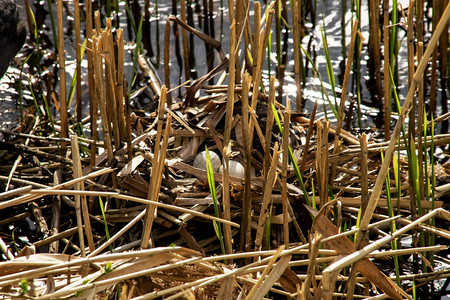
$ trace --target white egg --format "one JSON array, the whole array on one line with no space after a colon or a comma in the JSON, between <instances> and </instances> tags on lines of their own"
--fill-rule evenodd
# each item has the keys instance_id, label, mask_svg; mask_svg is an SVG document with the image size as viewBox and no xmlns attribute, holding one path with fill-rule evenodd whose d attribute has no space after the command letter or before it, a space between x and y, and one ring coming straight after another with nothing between
<instances>
[{"instance_id":1,"label":"white egg","mask_svg":"<svg viewBox=\"0 0 450 300\"><path fill-rule=\"evenodd\" d=\"M206 151L202 151L195 157L193 165L196 168L206 170ZM214 172L218 172L220 167L221 167L221 160L219 156L213 151L209 151L210 156L213 169Z\"/></svg>"},{"instance_id":2,"label":"white egg","mask_svg":"<svg viewBox=\"0 0 450 300\"><path fill-rule=\"evenodd\" d=\"M237 161L233 160L230 160L229 163L229 176L231 176L240 178L244 178L244 168L242 164ZM223 171L223 166L221 166L219 170L220 173L224 172Z\"/></svg>"}]
</instances>

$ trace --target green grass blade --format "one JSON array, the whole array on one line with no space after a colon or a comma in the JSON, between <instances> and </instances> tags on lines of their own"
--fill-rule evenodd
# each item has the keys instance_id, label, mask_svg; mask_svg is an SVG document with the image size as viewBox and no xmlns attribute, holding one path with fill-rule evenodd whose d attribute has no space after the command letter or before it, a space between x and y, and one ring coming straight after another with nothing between
<instances>
[{"instance_id":1,"label":"green grass blade","mask_svg":"<svg viewBox=\"0 0 450 300\"><path fill-rule=\"evenodd\" d=\"M299 181L300 187L303 191L306 203L309 207L311 204L308 197L308 194L304 185L304 184L300 170L296 161L293 154L291 147L289 145L289 158L291 163L293 164L295 173ZM281 124L280 118L276 109L274 105L272 105L272 107L274 118L280 131L281 135L283 134L283 128Z\"/></svg>"},{"instance_id":2,"label":"green grass blade","mask_svg":"<svg viewBox=\"0 0 450 300\"><path fill-rule=\"evenodd\" d=\"M101 211L104 223L105 231L106 240L108 241L110 238L110 236L108 228L108 224L106 218L104 207L104 205L101 197L99 197L99 204ZM111 244L110 243L109 247L111 254L113 251L113 249Z\"/></svg>"},{"instance_id":3,"label":"green grass blade","mask_svg":"<svg viewBox=\"0 0 450 300\"><path fill-rule=\"evenodd\" d=\"M213 202L214 209L216 217L220 218L219 207L216 194L215 185L214 173L211 161L211 158L207 147L205 145L206 158L206 162L207 176L209 187L211 194ZM214 230L218 239L220 243L222 254L225 254L225 249L224 240L222 232L221 225L214 221L213 220L213 224Z\"/></svg>"}]
</instances>

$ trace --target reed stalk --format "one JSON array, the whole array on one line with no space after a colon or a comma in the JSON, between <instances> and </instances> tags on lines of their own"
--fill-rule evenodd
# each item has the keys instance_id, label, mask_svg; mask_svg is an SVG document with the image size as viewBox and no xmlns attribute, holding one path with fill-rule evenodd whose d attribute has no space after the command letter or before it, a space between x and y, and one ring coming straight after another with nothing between
<instances>
[{"instance_id":1,"label":"reed stalk","mask_svg":"<svg viewBox=\"0 0 450 300\"><path fill-rule=\"evenodd\" d=\"M79 0L74 0L74 8L75 30L75 41L76 63L76 105L77 109L76 110L77 122L81 123L82 117L82 102L81 79L81 36L80 21L80 17Z\"/></svg>"},{"instance_id":2,"label":"reed stalk","mask_svg":"<svg viewBox=\"0 0 450 300\"><path fill-rule=\"evenodd\" d=\"M301 67L301 53L300 49L301 39L300 41L301 33L301 6L302 0L292 0L292 10L293 34L294 56L294 72L295 82L297 90L296 95L296 108L297 112L301 112L302 108L302 88L301 84L302 80Z\"/></svg>"},{"instance_id":3,"label":"reed stalk","mask_svg":"<svg viewBox=\"0 0 450 300\"><path fill-rule=\"evenodd\" d=\"M270 166L271 158L270 152L273 130L274 118L274 114L272 108L274 104L275 99L276 95L276 78L271 75L269 83L269 94L267 106L266 132L265 133L264 157L263 166L263 174L264 178L266 178Z\"/></svg>"},{"instance_id":4,"label":"reed stalk","mask_svg":"<svg viewBox=\"0 0 450 300\"><path fill-rule=\"evenodd\" d=\"M287 104L286 109L284 115L283 121L284 129L283 127L282 146L282 173L281 177L282 187L282 201L283 223L283 228L284 244L287 250L289 247L289 228L288 219L289 215L288 208L287 180L288 163L289 151L289 145L290 123L290 101L287 97Z\"/></svg>"},{"instance_id":5,"label":"reed stalk","mask_svg":"<svg viewBox=\"0 0 450 300\"><path fill-rule=\"evenodd\" d=\"M64 34L63 27L63 0L57 0L57 11L58 33L58 54L59 70L60 78L59 82L60 88L60 93L59 97L60 103L61 125L61 138L68 138L68 119L66 97L66 82L65 59ZM63 154L66 150L66 143L62 141L61 146L61 150Z\"/></svg>"},{"instance_id":6,"label":"reed stalk","mask_svg":"<svg viewBox=\"0 0 450 300\"><path fill-rule=\"evenodd\" d=\"M254 59L253 89L252 92L251 107L254 112L256 109L259 91L260 86L261 82L263 65L265 54L266 47L267 43L271 30L272 19L274 13L273 6L276 2L272 2L266 9L265 18L265 25L264 30L262 34L262 38L259 36L259 45L254 41L255 45L258 45L258 48L254 50L258 52ZM250 121L250 142L253 138L253 130L255 125L252 118ZM260 6L258 2L255 2L255 9ZM261 33L255 31L255 41L257 35ZM255 20L256 23L256 17Z\"/></svg>"},{"instance_id":7,"label":"reed stalk","mask_svg":"<svg viewBox=\"0 0 450 300\"><path fill-rule=\"evenodd\" d=\"M408 72L408 87L410 86L414 73L415 69L414 62L414 27L413 23L414 19L414 10L415 2L414 0L410 0L410 4L408 9L407 28L407 50ZM415 98L412 105L411 104L411 109L409 113L409 118L408 127L409 137L412 138L413 142L415 141L416 132L415 131L415 127L416 111L417 101Z\"/></svg>"},{"instance_id":8,"label":"reed stalk","mask_svg":"<svg viewBox=\"0 0 450 300\"><path fill-rule=\"evenodd\" d=\"M170 81L170 23L168 19L165 26L164 37L164 73L165 83L166 87L170 89L171 86ZM167 95L167 103L168 107L171 107L172 103L171 96L169 92Z\"/></svg>"},{"instance_id":9,"label":"reed stalk","mask_svg":"<svg viewBox=\"0 0 450 300\"><path fill-rule=\"evenodd\" d=\"M250 251L251 245L251 174L251 157L252 159L251 150L252 144L249 138L250 134L249 129L249 101L248 103L250 87L252 80L251 76L246 71L243 76L241 97L242 113L242 118L244 142L244 157L245 165L244 164L245 177L242 219L240 250ZM268 112L272 110L269 108ZM267 144L267 137L266 142Z\"/></svg>"},{"instance_id":10,"label":"reed stalk","mask_svg":"<svg viewBox=\"0 0 450 300\"><path fill-rule=\"evenodd\" d=\"M160 189L161 186L162 174L165 161L167 146L170 131L172 116L169 114L167 119L166 126L163 133L163 121L165 109L167 92L167 89L164 85L161 89L161 97L159 102L158 115L157 134L155 142L154 156L152 164L152 170L147 199L158 202ZM147 212L143 230L141 247L144 249L148 248L150 236L157 206L149 204L147 207ZM163 137L162 147L161 145L161 137Z\"/></svg>"},{"instance_id":11,"label":"reed stalk","mask_svg":"<svg viewBox=\"0 0 450 300\"><path fill-rule=\"evenodd\" d=\"M96 97L100 111L101 119L101 123L103 131L103 135L105 146L107 153L109 163L114 159L109 126L109 120L107 115L105 99L104 80L103 74L102 45L102 36L96 36L93 41L94 45L94 65L95 77Z\"/></svg>"},{"instance_id":12,"label":"reed stalk","mask_svg":"<svg viewBox=\"0 0 450 300\"><path fill-rule=\"evenodd\" d=\"M261 251L264 230L267 224L269 209L269 204L271 201L272 190L276 180L277 172L277 164L279 160L280 153L278 149L278 143L275 143L271 163L267 177L266 183L264 187L263 200L261 204L261 209L260 214L258 219L258 223L256 231L255 244L255 251Z\"/></svg>"},{"instance_id":13,"label":"reed stalk","mask_svg":"<svg viewBox=\"0 0 450 300\"><path fill-rule=\"evenodd\" d=\"M380 25L379 21L380 13L380 0L376 0L372 1L369 1L369 52L370 57L374 64L371 64L375 81L375 86L377 101L377 106L381 108L383 104L382 103L382 85L381 68L380 35Z\"/></svg>"},{"instance_id":14,"label":"reed stalk","mask_svg":"<svg viewBox=\"0 0 450 300\"><path fill-rule=\"evenodd\" d=\"M431 71L430 90L430 105L429 112L435 115L437 107L436 101L437 95L437 69L438 51L438 47L435 47L432 56L431 68L430 73ZM432 6L432 12L433 10L432 19L432 32L435 32L439 18L439 4L435 1L433 1Z\"/></svg>"},{"instance_id":15,"label":"reed stalk","mask_svg":"<svg viewBox=\"0 0 450 300\"><path fill-rule=\"evenodd\" d=\"M423 147L423 137L425 137L425 143L426 141L426 114L424 102L424 81L422 80L419 84L417 92L418 96L417 117L417 134L418 132L417 141L418 154L419 166L419 172L420 182L426 182L425 178L428 172L426 167L424 167L424 163L426 163L426 159L424 161L424 156L426 157L426 148ZM417 56L417 61L420 62L423 56L423 43L419 41L418 45ZM421 198L423 199L427 198L425 195L425 189L424 185L420 185L421 193Z\"/></svg>"},{"instance_id":16,"label":"reed stalk","mask_svg":"<svg viewBox=\"0 0 450 300\"><path fill-rule=\"evenodd\" d=\"M391 24L390 31L391 29L390 42L390 48L389 46L390 54L390 67L393 73L394 81L393 85L398 86L398 54L400 46L400 43L398 39L398 21L399 23L398 12L399 8L397 0L393 0L392 4L391 19Z\"/></svg>"},{"instance_id":17,"label":"reed stalk","mask_svg":"<svg viewBox=\"0 0 450 300\"><path fill-rule=\"evenodd\" d=\"M120 28L116 30L117 34L117 42L116 40L117 48L117 77L115 82L116 86L115 90L117 115L118 121L119 131L121 139L120 144L124 143L127 138L126 125L126 119L124 103L124 91L126 92L124 85L125 78L124 73L125 55L123 33L123 29ZM113 75L116 73L114 69ZM128 110L126 113L128 114Z\"/></svg>"},{"instance_id":18,"label":"reed stalk","mask_svg":"<svg viewBox=\"0 0 450 300\"><path fill-rule=\"evenodd\" d=\"M384 89L384 131L385 141L390 141L390 134L391 102L391 87L389 77L390 57L390 53L389 46L390 48L389 25L389 0L383 0L383 17L384 15L383 24L383 42L384 50L383 54L384 66L384 73L383 75L384 81L383 85Z\"/></svg>"},{"instance_id":19,"label":"reed stalk","mask_svg":"<svg viewBox=\"0 0 450 300\"><path fill-rule=\"evenodd\" d=\"M386 175L385 183L386 185L386 196L388 212L388 215L391 219L395 216L393 207L392 205L390 189L390 176L389 171ZM397 286L401 286L399 265L399 261L398 256L393 257L394 261L394 265L396 280ZM391 241L391 247L393 250L397 250L398 248L397 240L395 239ZM396 224L393 220L390 224L390 229L391 233L395 233L396 229ZM382 161L384 158L383 152L379 152L381 153Z\"/></svg>"},{"instance_id":20,"label":"reed stalk","mask_svg":"<svg viewBox=\"0 0 450 300\"><path fill-rule=\"evenodd\" d=\"M230 135L233 121L233 117L235 94L235 67L236 31L235 33L236 25L235 20L233 20L230 27L230 48L229 59L228 82L226 113L224 135L223 164L222 181L223 179L223 207L224 219L231 220L230 205L230 200L229 167L229 153L231 153ZM231 226L224 225L224 236L226 249L226 253L230 254L233 250L232 245Z\"/></svg>"},{"instance_id":21,"label":"reed stalk","mask_svg":"<svg viewBox=\"0 0 450 300\"><path fill-rule=\"evenodd\" d=\"M361 108L361 60L362 42L364 39L360 33L356 37L354 64L353 65L354 76L353 77L354 83L356 80L356 90L357 106L358 124L359 128L362 128L362 124L361 117L362 119ZM361 28L360 24L361 20L361 0L355 0L354 2L356 13L356 18L358 21L357 25L358 33Z\"/></svg>"},{"instance_id":22,"label":"reed stalk","mask_svg":"<svg viewBox=\"0 0 450 300\"><path fill-rule=\"evenodd\" d=\"M90 125L91 133L91 137L94 141L90 146L90 164L92 168L95 164L96 152L97 152L96 148L97 132L97 118L98 106L95 100L96 95L94 85L95 85L94 72L93 45L92 38L93 34L92 5L92 0L85 0L86 26L86 40L87 54L88 71L89 99L89 114L91 121Z\"/></svg>"},{"instance_id":23,"label":"reed stalk","mask_svg":"<svg viewBox=\"0 0 450 300\"><path fill-rule=\"evenodd\" d=\"M186 30L183 26L181 30L182 32L182 41L183 49L184 63L184 67L185 81L189 80L191 76L190 75L189 54L188 39ZM186 13L186 0L180 0L181 16L181 20L185 23L187 24Z\"/></svg>"},{"instance_id":24,"label":"reed stalk","mask_svg":"<svg viewBox=\"0 0 450 300\"><path fill-rule=\"evenodd\" d=\"M120 149L121 138L119 129L118 114L116 110L116 105L117 101L115 95L116 84L115 75L116 68L115 67L115 61L114 48L112 40L112 25L111 20L112 19L108 18L106 24L106 29L102 31L102 48L103 52L104 64L106 105L106 111L108 118L108 126L111 133L113 133L114 138L114 142L116 149Z\"/></svg>"},{"instance_id":25,"label":"reed stalk","mask_svg":"<svg viewBox=\"0 0 450 300\"><path fill-rule=\"evenodd\" d=\"M253 66L253 78L255 78L258 60L258 52L260 48L261 22L261 6L260 2L254 2L254 21L253 40L251 46L251 50L253 63L252 68Z\"/></svg>"},{"instance_id":26,"label":"reed stalk","mask_svg":"<svg viewBox=\"0 0 450 300\"><path fill-rule=\"evenodd\" d=\"M78 236L80 245L81 253L81 257L86 257L85 249L83 229L82 208L81 195L76 195L75 198L75 210L78 227ZM74 179L78 178L82 176L81 165L78 151L73 151L78 149L78 142L75 135L71 135L72 159L74 163ZM77 190L82 190L81 182L76 183L74 188ZM85 215L89 218L89 214Z\"/></svg>"}]
</instances>

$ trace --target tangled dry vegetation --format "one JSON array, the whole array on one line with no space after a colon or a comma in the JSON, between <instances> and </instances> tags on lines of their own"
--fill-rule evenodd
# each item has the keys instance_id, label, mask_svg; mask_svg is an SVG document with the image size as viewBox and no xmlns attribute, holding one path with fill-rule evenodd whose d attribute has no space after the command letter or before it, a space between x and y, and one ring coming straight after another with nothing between
<instances>
[{"instance_id":1,"label":"tangled dry vegetation","mask_svg":"<svg viewBox=\"0 0 450 300\"><path fill-rule=\"evenodd\" d=\"M5 261L0 263L0 287L3 298L58 299L62 298L121 299L185 298L196 299L330 298L334 296L356 298L375 296L397 299L411 298L413 289L433 286L434 291L449 276L448 259L439 252L447 249L450 215L443 207L450 191L447 166L427 165L424 182L438 182L433 188L422 185L416 191L410 181L411 165L405 157L405 140L397 140L401 130L394 129L391 142L377 142L364 134L357 136L342 129L342 119L335 125L328 121L315 119L315 110L309 115L302 115L279 103L276 98L276 79L271 77L268 93L258 91L264 54L259 52L260 61L251 76L246 73L236 78L234 55L222 58L222 63L211 73L188 85L185 102L172 103L168 89L154 81L148 84L158 96L154 98L155 111L148 115L131 112L126 88L120 84L124 74L110 57L123 58L123 41L118 33L118 53L114 50L111 31L108 27L94 32L91 38L89 61L92 98L90 116L80 122L84 127L92 129L92 138L78 137L75 120L62 120L52 125L49 119L28 115L26 124L15 131L4 131L7 141L1 141L1 183L8 191L0 194L1 227L1 245ZM241 164L244 173L237 173L224 162L221 172L214 170L214 186L204 166L193 166L194 157L206 149L218 155L222 162L235 161ZM450 135L434 135L415 142L415 149L429 149L450 144ZM228 67L230 76L223 76L217 85L209 86L206 81ZM144 60L140 59L141 72L148 75ZM95 131L100 118L102 137ZM198 36L213 45L214 41ZM234 84L220 85L226 80ZM71 137L64 137L64 129Z\"/></svg>"}]
</instances>

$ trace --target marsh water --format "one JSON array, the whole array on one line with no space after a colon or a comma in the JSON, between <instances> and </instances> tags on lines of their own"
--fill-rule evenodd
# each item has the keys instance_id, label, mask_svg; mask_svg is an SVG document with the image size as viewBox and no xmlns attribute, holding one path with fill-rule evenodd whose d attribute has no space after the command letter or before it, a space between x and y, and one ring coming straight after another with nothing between
<instances>
[{"instance_id":1,"label":"marsh water","mask_svg":"<svg viewBox=\"0 0 450 300\"><path fill-rule=\"evenodd\" d=\"M311 111L315 101L319 104L317 118L327 117L333 122L334 116L330 109L330 102L335 104L326 65L326 56L324 52L322 33L326 34L329 54L338 89L342 82L351 30L351 25L355 16L350 1L319 0L309 1L310 5L306 7L304 28L305 34L302 40L302 45L308 52L319 73L314 72L310 61L303 54L306 76L303 88L303 111L307 113ZM167 17L171 14L180 15L179 2L174 5L172 1L151 1L146 22L144 22L143 40L144 52L148 61L160 78L164 78L163 63L163 47L164 29ZM229 42L229 22L228 9L222 6L222 1L214 0L206 5L207 1L192 1L187 10L190 25L212 36L221 42L224 52L228 54ZM363 1L361 5L361 30L363 41L361 53L360 97L361 121L359 125L364 129L375 127L380 128L382 122L379 106L371 90L371 73L367 65L369 59L368 48L368 3ZM26 68L19 81L19 64L16 68L11 68L1 82L0 118L2 127L15 124L19 116L20 96L24 105L32 105L33 101L29 83L33 81ZM219 62L218 56L196 37L190 36L191 45L190 49L191 79L193 80L204 75ZM73 32L73 1L68 1L64 4L66 44L66 73L68 78L66 83L69 89L75 69L74 39ZM41 44L43 55L51 56L55 50L51 43L52 35L48 1L31 1L37 22L42 22L40 35L45 43ZM283 49L285 57L286 71L284 79L284 92L295 108L296 87L293 77L293 46L292 36L285 28L281 33L282 39L286 44ZM185 82L182 57L181 34L172 26L170 68L172 88ZM399 27L398 92L401 102L407 90L406 31ZM113 17L125 29L125 41L135 41L135 36L130 19L126 10L125 1L119 1L118 13ZM268 84L270 74L277 76L277 58L274 34L272 34L272 48L269 61L266 57L264 76ZM350 82L348 99L354 103L346 106L353 106L352 128L358 128L355 105L357 98L356 88L358 79L353 74ZM134 93L134 107L146 111L152 96L142 92ZM128 1L130 10L137 21L144 10L145 1ZM135 43L128 43L126 59L126 74L128 82L131 82L132 64L132 50ZM34 44L29 41L22 52L29 53ZM18 4L25 19L24 0L18 0ZM408 1L399 1L399 8L407 9ZM175 96L182 100L184 89L180 88ZM86 63L83 62L83 79L87 78ZM138 82L133 89L138 90L146 83ZM53 15L56 19L56 3L52 4ZM88 103L87 92L83 92L84 103ZM87 80L83 80L83 90L87 90ZM94 9L99 7L100 2L94 1ZM289 24L292 17L289 12L287 21ZM23 63L25 54L21 53L22 57L19 61ZM251 16L253 7L251 0L250 11ZM85 32L83 21L81 31ZM438 98L446 91L440 91ZM75 109L72 101L71 112ZM263 13L267 4L263 4ZM447 128L440 129L446 133ZM103 7L100 12L106 13ZM327 93L329 100L323 95Z\"/></svg>"}]
</instances>

